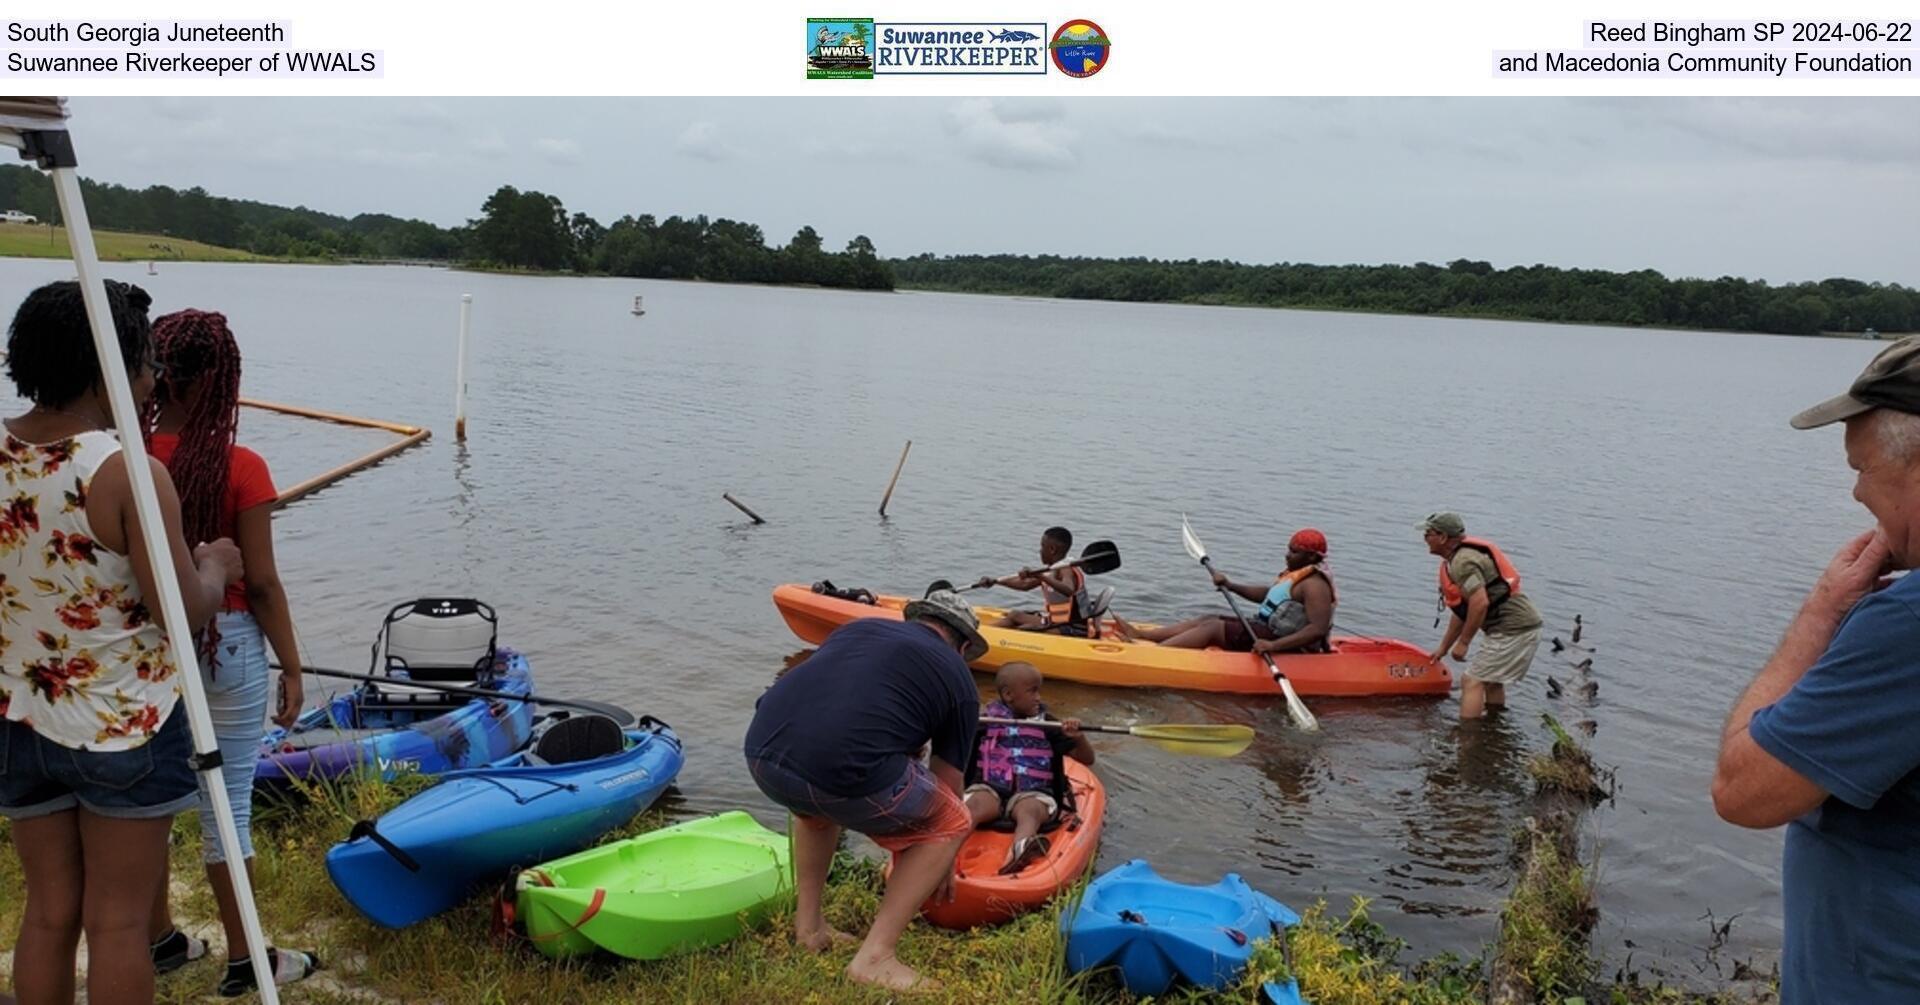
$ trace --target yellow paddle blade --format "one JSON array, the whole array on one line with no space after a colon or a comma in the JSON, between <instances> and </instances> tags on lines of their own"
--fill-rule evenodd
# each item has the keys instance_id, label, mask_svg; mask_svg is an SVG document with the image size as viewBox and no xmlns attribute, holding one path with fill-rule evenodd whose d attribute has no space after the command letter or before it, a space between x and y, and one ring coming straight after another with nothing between
<instances>
[{"instance_id":1,"label":"yellow paddle blade","mask_svg":"<svg viewBox=\"0 0 1920 1005\"><path fill-rule=\"evenodd\" d=\"M1190 724L1138 725L1129 728L1131 735L1147 740L1172 753L1225 758L1235 756L1251 745L1256 733L1251 727L1242 725Z\"/></svg>"}]
</instances>

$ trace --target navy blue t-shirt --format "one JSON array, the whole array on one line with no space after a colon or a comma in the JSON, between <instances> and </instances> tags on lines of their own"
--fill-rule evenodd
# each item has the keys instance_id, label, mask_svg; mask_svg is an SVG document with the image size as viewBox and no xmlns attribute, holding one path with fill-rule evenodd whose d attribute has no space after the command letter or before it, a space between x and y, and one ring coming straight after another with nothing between
<instances>
[{"instance_id":1,"label":"navy blue t-shirt","mask_svg":"<svg viewBox=\"0 0 1920 1005\"><path fill-rule=\"evenodd\" d=\"M964 770L979 715L979 696L970 670L952 646L929 625L861 618L835 630L813 655L782 677L760 697L743 746L748 759L770 759L833 796L865 796L895 784L924 744L931 742L931 754L958 770Z\"/></svg>"},{"instance_id":2,"label":"navy blue t-shirt","mask_svg":"<svg viewBox=\"0 0 1920 1005\"><path fill-rule=\"evenodd\" d=\"M1911 574L1854 605L1823 655L1781 700L1754 713L1748 731L1761 748L1831 794L1819 807L1788 825L1783 862L1785 933L1781 974L1782 1004L1920 1002L1920 574Z\"/></svg>"}]
</instances>

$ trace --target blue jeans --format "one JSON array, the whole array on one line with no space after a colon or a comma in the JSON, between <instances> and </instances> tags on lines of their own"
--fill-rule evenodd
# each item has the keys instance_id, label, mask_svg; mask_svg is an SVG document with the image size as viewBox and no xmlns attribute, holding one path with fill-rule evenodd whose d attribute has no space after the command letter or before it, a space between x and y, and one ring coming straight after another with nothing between
<instances>
[{"instance_id":1,"label":"blue jeans","mask_svg":"<svg viewBox=\"0 0 1920 1005\"><path fill-rule=\"evenodd\" d=\"M232 811L243 857L253 857L250 826L254 780L260 754L271 687L271 675L265 643L259 625L249 612L220 612L215 623L219 635L211 675L203 668L208 708L222 762L221 772ZM201 775L200 812L203 859L211 864L225 861L205 777Z\"/></svg>"},{"instance_id":2,"label":"blue jeans","mask_svg":"<svg viewBox=\"0 0 1920 1005\"><path fill-rule=\"evenodd\" d=\"M149 741L138 747L118 752L98 752L69 748L43 738L25 723L0 719L0 814L15 820L30 819L82 808L96 815L128 819L169 818L195 804L194 774L189 764L192 747L184 700L177 702L167 720Z\"/></svg>"}]
</instances>

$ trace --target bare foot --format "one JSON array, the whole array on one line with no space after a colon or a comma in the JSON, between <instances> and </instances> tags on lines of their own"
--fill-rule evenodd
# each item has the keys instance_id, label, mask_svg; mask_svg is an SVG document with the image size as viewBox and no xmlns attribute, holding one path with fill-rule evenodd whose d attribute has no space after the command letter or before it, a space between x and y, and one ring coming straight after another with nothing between
<instances>
[{"instance_id":1,"label":"bare foot","mask_svg":"<svg viewBox=\"0 0 1920 1005\"><path fill-rule=\"evenodd\" d=\"M857 982L875 985L897 991L929 993L941 991L944 987L939 981L919 975L917 971L890 955L873 961L857 954L846 968L847 977Z\"/></svg>"},{"instance_id":2,"label":"bare foot","mask_svg":"<svg viewBox=\"0 0 1920 1005\"><path fill-rule=\"evenodd\" d=\"M1118 614L1112 614L1111 618L1115 631L1115 635L1120 641L1130 643L1139 641L1136 629Z\"/></svg>"},{"instance_id":3,"label":"bare foot","mask_svg":"<svg viewBox=\"0 0 1920 1005\"><path fill-rule=\"evenodd\" d=\"M855 936L828 925L823 925L820 929L802 932L796 929L795 940L798 945L815 953L824 953L833 949L857 944L859 940Z\"/></svg>"}]
</instances>

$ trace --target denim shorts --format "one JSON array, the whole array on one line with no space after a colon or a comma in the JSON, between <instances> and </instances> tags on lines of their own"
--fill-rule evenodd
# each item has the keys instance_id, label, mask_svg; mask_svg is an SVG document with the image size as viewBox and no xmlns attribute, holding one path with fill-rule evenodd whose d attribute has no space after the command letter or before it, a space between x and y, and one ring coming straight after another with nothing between
<instances>
[{"instance_id":1,"label":"denim shorts","mask_svg":"<svg viewBox=\"0 0 1920 1005\"><path fill-rule=\"evenodd\" d=\"M100 816L133 819L167 818L192 807L198 802L197 780L188 760L193 752L184 699L178 702L161 729L145 744L125 751L99 752L69 748L39 736L28 724L0 719L0 814L15 820L29 819L81 808Z\"/></svg>"}]
</instances>

